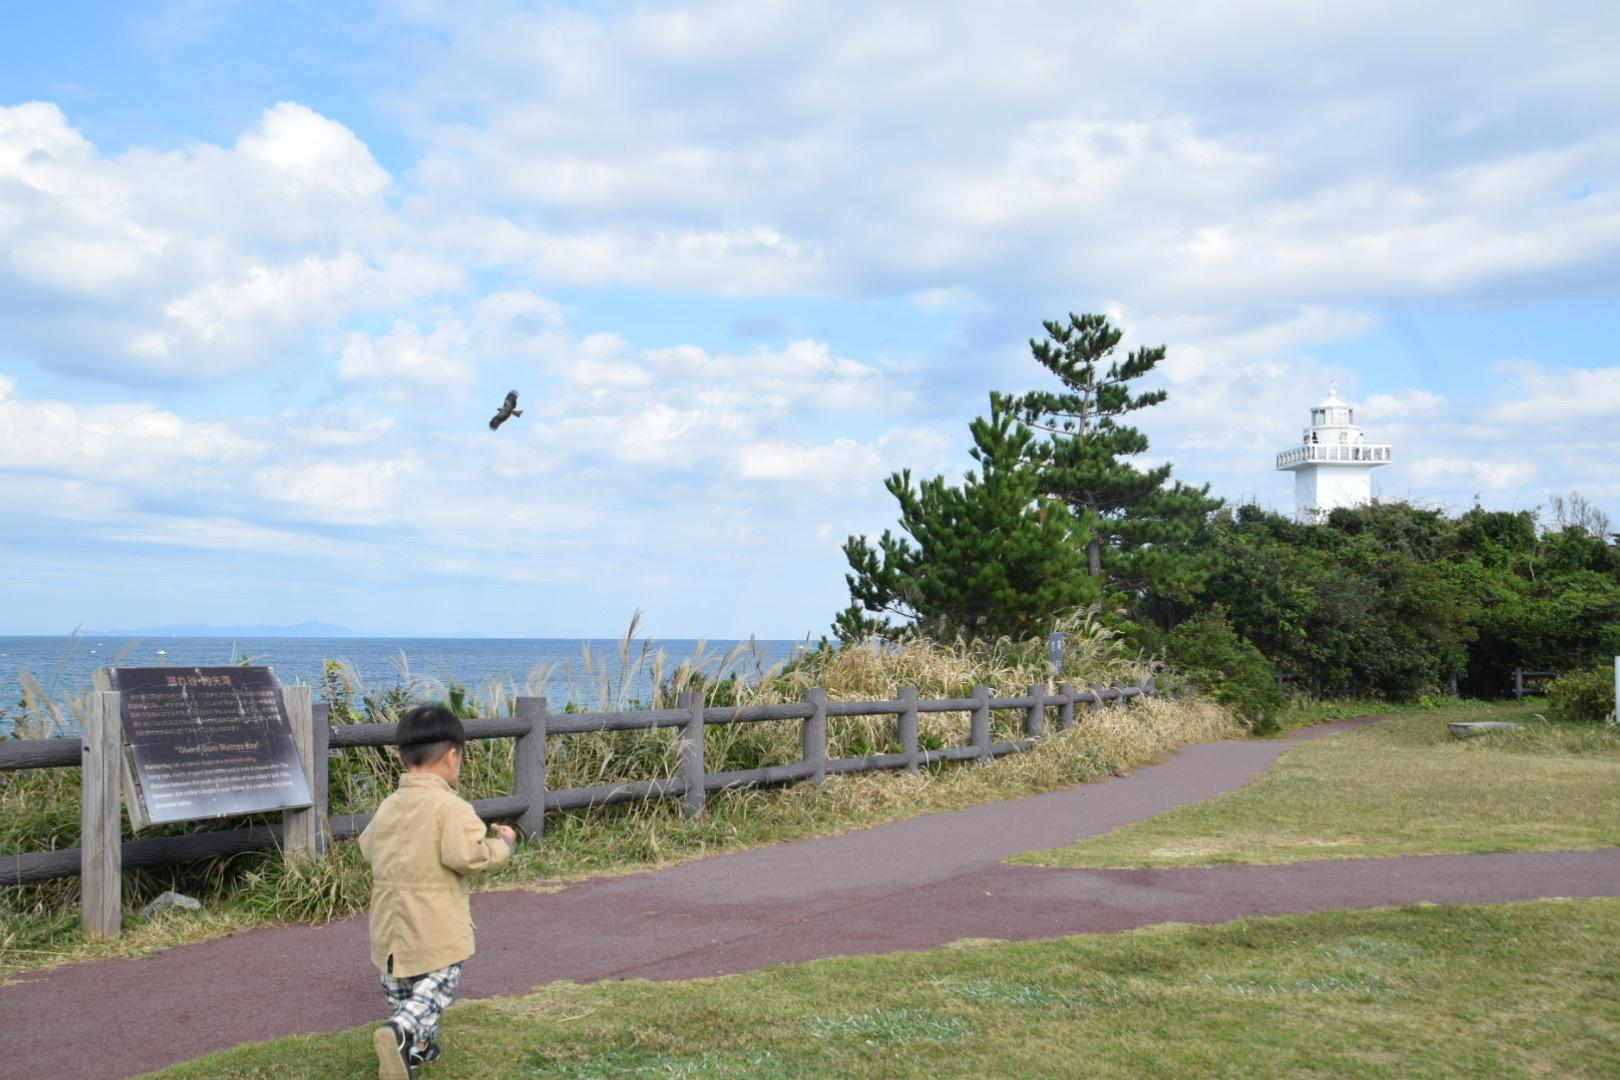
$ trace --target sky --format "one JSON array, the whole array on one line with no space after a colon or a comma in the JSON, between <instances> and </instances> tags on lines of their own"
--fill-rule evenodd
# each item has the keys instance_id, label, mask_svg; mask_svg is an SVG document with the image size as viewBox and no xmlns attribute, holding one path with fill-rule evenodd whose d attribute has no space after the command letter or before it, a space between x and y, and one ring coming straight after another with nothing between
<instances>
[{"instance_id":1,"label":"sky","mask_svg":"<svg viewBox=\"0 0 1620 1080\"><path fill-rule=\"evenodd\" d=\"M135 4L8 4L0 70L0 635L148 625L326 622L387 633L612 637L639 611L659 638L821 635L847 598L842 540L892 527L898 514L882 480L894 470L957 476L989 393L1055 386L1028 354L1044 320L1103 311L1125 330L1125 346L1166 345L1154 382L1169 400L1138 415L1152 461L1227 498L1292 511L1293 479L1273 466L1334 382L1396 462L1373 475L1378 494L1445 508L1533 509L1574 490L1620 521L1620 64L1620 5L1563 4L1031 3L343 3L201 0ZM510 388L524 413L493 434L486 423Z\"/></svg>"}]
</instances>

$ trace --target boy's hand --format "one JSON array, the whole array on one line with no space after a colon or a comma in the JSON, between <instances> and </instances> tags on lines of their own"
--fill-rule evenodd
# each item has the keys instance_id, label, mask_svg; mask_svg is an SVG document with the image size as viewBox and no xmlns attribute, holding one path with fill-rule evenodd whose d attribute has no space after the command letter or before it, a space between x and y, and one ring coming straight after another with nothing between
<instances>
[{"instance_id":1,"label":"boy's hand","mask_svg":"<svg viewBox=\"0 0 1620 1080\"><path fill-rule=\"evenodd\" d=\"M498 824L493 827L498 837L506 842L510 849L515 852L517 841L517 834L513 828L504 824Z\"/></svg>"}]
</instances>

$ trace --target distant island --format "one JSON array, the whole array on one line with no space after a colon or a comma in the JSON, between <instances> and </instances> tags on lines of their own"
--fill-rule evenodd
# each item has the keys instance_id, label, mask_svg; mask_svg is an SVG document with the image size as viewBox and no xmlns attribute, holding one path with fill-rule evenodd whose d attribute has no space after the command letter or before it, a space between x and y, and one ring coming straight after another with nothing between
<instances>
[{"instance_id":1,"label":"distant island","mask_svg":"<svg viewBox=\"0 0 1620 1080\"><path fill-rule=\"evenodd\" d=\"M262 637L266 638L293 637L325 638L395 636L375 634L317 621L307 621L290 625L254 625L214 626L186 623L131 629L93 630L82 631L80 636L117 637Z\"/></svg>"}]
</instances>

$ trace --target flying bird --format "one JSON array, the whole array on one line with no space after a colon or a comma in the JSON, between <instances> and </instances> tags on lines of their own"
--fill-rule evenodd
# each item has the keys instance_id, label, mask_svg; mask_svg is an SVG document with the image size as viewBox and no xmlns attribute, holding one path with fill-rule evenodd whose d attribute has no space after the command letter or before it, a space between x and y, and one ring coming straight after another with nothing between
<instances>
[{"instance_id":1,"label":"flying bird","mask_svg":"<svg viewBox=\"0 0 1620 1080\"><path fill-rule=\"evenodd\" d=\"M506 395L504 402L493 418L489 421L489 426L492 431L496 430L510 417L523 415L522 411L517 409L518 394L514 389Z\"/></svg>"}]
</instances>

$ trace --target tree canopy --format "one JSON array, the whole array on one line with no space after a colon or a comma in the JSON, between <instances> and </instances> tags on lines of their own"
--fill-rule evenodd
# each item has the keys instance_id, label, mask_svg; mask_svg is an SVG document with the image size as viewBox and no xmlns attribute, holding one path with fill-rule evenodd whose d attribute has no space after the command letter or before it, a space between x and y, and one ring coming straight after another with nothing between
<instances>
[{"instance_id":1,"label":"tree canopy","mask_svg":"<svg viewBox=\"0 0 1620 1080\"><path fill-rule=\"evenodd\" d=\"M843 548L852 570L846 577L853 603L835 620L834 633L846 642L874 635L893 637L923 629L947 635L1025 637L1047 633L1056 618L1092 602L1099 591L1085 570L1083 554L1089 522L1074 515L1061 501L1039 495L1038 475L1028 456L1035 435L1012 416L1000 395L991 395L991 417L975 419L970 426L976 470L970 470L957 486L938 476L914 485L909 469L890 476L885 485L899 504L901 534L886 529L875 547L862 537L850 537Z\"/></svg>"},{"instance_id":2,"label":"tree canopy","mask_svg":"<svg viewBox=\"0 0 1620 1080\"><path fill-rule=\"evenodd\" d=\"M1165 358L1165 346L1135 348L1122 359L1111 359L1123 336L1102 314L1070 314L1067 321L1045 321L1046 340L1029 342L1034 359L1060 382L1060 391L1040 390L1012 397L1007 404L1023 422L1046 436L1029 447L1043 493L1059 498L1093 522L1087 549L1089 573L1119 591L1137 591L1149 587L1172 593L1188 594L1208 571L1207 561L1191 553L1188 545L1222 501L1209 496L1208 490L1170 482L1171 464L1144 468L1129 460L1149 450L1149 438L1122 418L1167 400L1166 390L1135 388Z\"/></svg>"}]
</instances>

